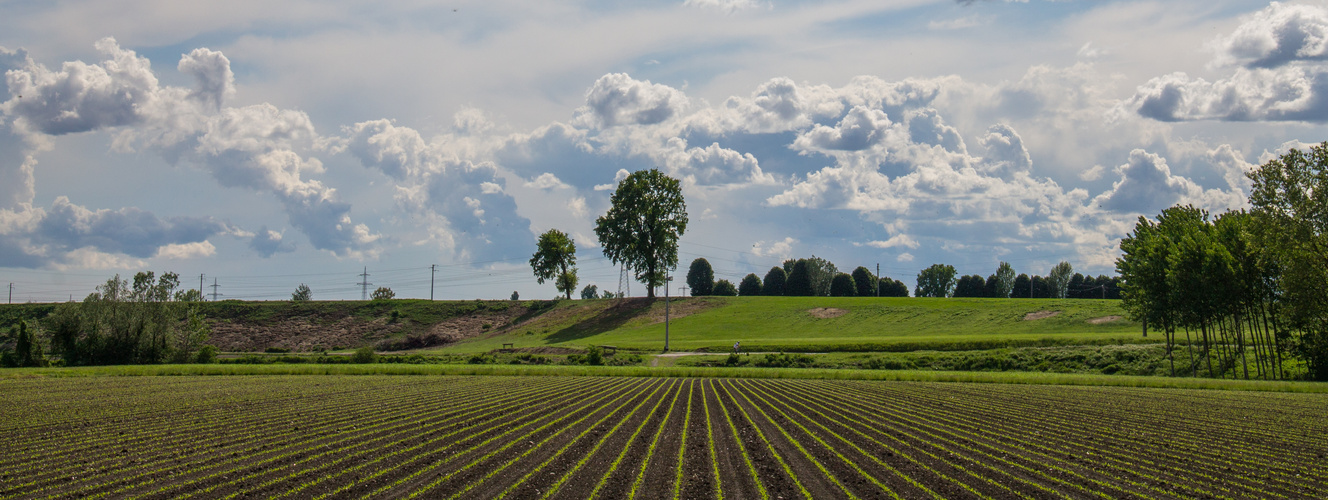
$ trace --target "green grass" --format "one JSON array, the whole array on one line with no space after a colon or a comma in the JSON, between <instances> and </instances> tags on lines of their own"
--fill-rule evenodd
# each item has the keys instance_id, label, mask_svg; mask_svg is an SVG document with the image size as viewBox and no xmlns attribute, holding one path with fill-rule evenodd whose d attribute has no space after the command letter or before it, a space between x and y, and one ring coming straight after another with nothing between
<instances>
[{"instance_id":1,"label":"green grass","mask_svg":"<svg viewBox=\"0 0 1328 500\"><path fill-rule=\"evenodd\" d=\"M119 376L187 376L198 375L229 376L254 375L459 375L682 377L868 380L989 383L1014 384L1140 387L1311 393L1328 393L1328 384L1290 381L1255 381L1193 378L1025 372L975 372L953 371L765 368L643 367L507 365L425 365L373 364L353 365L276 364L272 365L137 365L96 367L0 369L0 378Z\"/></svg>"},{"instance_id":2,"label":"green grass","mask_svg":"<svg viewBox=\"0 0 1328 500\"><path fill-rule=\"evenodd\" d=\"M965 350L1034 346L1119 344L1161 341L1156 337L1142 338L1140 324L1123 319L1101 324L1089 324L1088 319L1125 315L1116 300L854 298L800 297L675 298L674 307L695 312L669 322L670 350L728 351L739 340L747 351L909 351L922 349ZM581 347L591 345L606 345L645 351L662 350L664 301L637 299L620 303L608 300L564 302L508 332L449 346L440 350L455 352L489 351L510 342L516 347ZM838 308L847 312L835 318L816 318L808 311L815 308ZM1025 322L1027 314L1041 311L1059 311L1054 317Z\"/></svg>"}]
</instances>

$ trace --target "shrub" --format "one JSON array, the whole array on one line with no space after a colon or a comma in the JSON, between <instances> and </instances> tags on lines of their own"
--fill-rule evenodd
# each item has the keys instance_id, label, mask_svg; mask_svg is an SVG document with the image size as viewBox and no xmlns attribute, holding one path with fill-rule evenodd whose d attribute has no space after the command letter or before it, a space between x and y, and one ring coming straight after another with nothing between
<instances>
[{"instance_id":1,"label":"shrub","mask_svg":"<svg viewBox=\"0 0 1328 500\"><path fill-rule=\"evenodd\" d=\"M306 285L302 283L296 289L292 296L292 301L299 302L311 300L312 296L310 288Z\"/></svg>"},{"instance_id":2,"label":"shrub","mask_svg":"<svg viewBox=\"0 0 1328 500\"><path fill-rule=\"evenodd\" d=\"M490 357L483 354L476 354L467 359L467 364L488 364L494 362L493 358Z\"/></svg>"},{"instance_id":3,"label":"shrub","mask_svg":"<svg viewBox=\"0 0 1328 500\"><path fill-rule=\"evenodd\" d=\"M735 296L739 294L735 286L727 280L722 279L716 282L712 291L712 295L719 296Z\"/></svg>"},{"instance_id":4,"label":"shrub","mask_svg":"<svg viewBox=\"0 0 1328 500\"><path fill-rule=\"evenodd\" d=\"M374 291L371 296L371 300L377 301L384 300L390 300L395 297L395 293L388 287L380 287Z\"/></svg>"},{"instance_id":5,"label":"shrub","mask_svg":"<svg viewBox=\"0 0 1328 500\"><path fill-rule=\"evenodd\" d=\"M772 296L781 296L785 294L787 278L787 274L782 267L774 266L770 270L765 276L761 290L761 295Z\"/></svg>"},{"instance_id":6,"label":"shrub","mask_svg":"<svg viewBox=\"0 0 1328 500\"><path fill-rule=\"evenodd\" d=\"M837 273L834 277L831 283L830 291L830 295L834 297L846 297L856 295L856 286L851 275L844 273Z\"/></svg>"},{"instance_id":7,"label":"shrub","mask_svg":"<svg viewBox=\"0 0 1328 500\"><path fill-rule=\"evenodd\" d=\"M759 367L774 367L785 368L792 367L803 368L815 366L815 361L813 357L803 354L794 354L784 353L778 354L770 353L757 360L754 364Z\"/></svg>"},{"instance_id":8,"label":"shrub","mask_svg":"<svg viewBox=\"0 0 1328 500\"><path fill-rule=\"evenodd\" d=\"M876 277L865 266L859 266L852 272L852 276L855 287L856 296L876 296L876 291L872 286L876 281Z\"/></svg>"},{"instance_id":9,"label":"shrub","mask_svg":"<svg viewBox=\"0 0 1328 500\"><path fill-rule=\"evenodd\" d=\"M216 363L217 361L218 348L216 346L210 345L205 345L200 348L196 355L195 362L201 364L209 364Z\"/></svg>"},{"instance_id":10,"label":"shrub","mask_svg":"<svg viewBox=\"0 0 1328 500\"><path fill-rule=\"evenodd\" d=\"M753 273L748 273L741 281L738 287L738 294L741 296L755 296L761 294L762 286L760 278Z\"/></svg>"},{"instance_id":11,"label":"shrub","mask_svg":"<svg viewBox=\"0 0 1328 500\"><path fill-rule=\"evenodd\" d=\"M367 364L376 362L378 357L372 346L365 346L356 350L351 359L353 363Z\"/></svg>"},{"instance_id":12,"label":"shrub","mask_svg":"<svg viewBox=\"0 0 1328 500\"><path fill-rule=\"evenodd\" d=\"M596 346L592 346L587 349L585 357L586 364L591 365L603 365L603 356L602 349Z\"/></svg>"},{"instance_id":13,"label":"shrub","mask_svg":"<svg viewBox=\"0 0 1328 500\"><path fill-rule=\"evenodd\" d=\"M284 353L289 353L291 350L287 348L273 347L269 347L264 350L265 353L275 353L279 354Z\"/></svg>"},{"instance_id":14,"label":"shrub","mask_svg":"<svg viewBox=\"0 0 1328 500\"><path fill-rule=\"evenodd\" d=\"M586 300L599 298L598 295L599 291L597 285L589 284L582 289L580 293L580 297Z\"/></svg>"}]
</instances>

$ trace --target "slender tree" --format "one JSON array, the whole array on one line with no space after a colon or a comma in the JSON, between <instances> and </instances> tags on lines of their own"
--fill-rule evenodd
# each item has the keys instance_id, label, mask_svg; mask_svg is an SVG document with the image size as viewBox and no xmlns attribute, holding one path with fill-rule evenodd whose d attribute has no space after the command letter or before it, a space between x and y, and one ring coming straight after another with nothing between
<instances>
[{"instance_id":1,"label":"slender tree","mask_svg":"<svg viewBox=\"0 0 1328 500\"><path fill-rule=\"evenodd\" d=\"M761 295L762 289L761 279L753 273L750 273L743 278L738 286L738 294L741 296L756 296Z\"/></svg>"},{"instance_id":2,"label":"slender tree","mask_svg":"<svg viewBox=\"0 0 1328 500\"><path fill-rule=\"evenodd\" d=\"M783 267L775 266L768 271L762 283L761 294L768 296L780 296L785 295L785 288L787 279L787 275Z\"/></svg>"},{"instance_id":3,"label":"slender tree","mask_svg":"<svg viewBox=\"0 0 1328 500\"><path fill-rule=\"evenodd\" d=\"M1073 272L1073 267L1069 262L1061 261L1052 268L1047 278L1048 293L1051 298L1065 299L1069 290L1069 285Z\"/></svg>"},{"instance_id":4,"label":"slender tree","mask_svg":"<svg viewBox=\"0 0 1328 500\"><path fill-rule=\"evenodd\" d=\"M1014 292L1016 276L1015 272L1012 266L1007 262L1001 261L995 275L997 282L996 293L995 297L1000 298L1010 298Z\"/></svg>"},{"instance_id":5,"label":"slender tree","mask_svg":"<svg viewBox=\"0 0 1328 500\"><path fill-rule=\"evenodd\" d=\"M831 282L830 296L835 297L847 297L856 295L856 288L853 277L849 274L845 273L837 273Z\"/></svg>"},{"instance_id":6,"label":"slender tree","mask_svg":"<svg viewBox=\"0 0 1328 500\"><path fill-rule=\"evenodd\" d=\"M874 296L876 293L874 286L877 280L870 270L863 266L858 266L852 273L852 277L854 281L856 296Z\"/></svg>"},{"instance_id":7,"label":"slender tree","mask_svg":"<svg viewBox=\"0 0 1328 500\"><path fill-rule=\"evenodd\" d=\"M792 271L789 275L785 287L785 295L792 296L810 296L814 295L813 285L808 263L807 259L798 259L793 266Z\"/></svg>"},{"instance_id":8,"label":"slender tree","mask_svg":"<svg viewBox=\"0 0 1328 500\"><path fill-rule=\"evenodd\" d=\"M711 295L714 287L714 274L713 269L709 262L703 258L693 259L686 277L687 284L690 288L690 294L693 296L702 296Z\"/></svg>"}]
</instances>

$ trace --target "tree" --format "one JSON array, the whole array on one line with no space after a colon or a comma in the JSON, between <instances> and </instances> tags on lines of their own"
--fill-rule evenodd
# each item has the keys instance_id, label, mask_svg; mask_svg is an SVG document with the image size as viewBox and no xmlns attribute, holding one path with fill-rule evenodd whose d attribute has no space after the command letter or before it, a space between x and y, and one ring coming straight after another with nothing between
<instances>
[{"instance_id":1,"label":"tree","mask_svg":"<svg viewBox=\"0 0 1328 500\"><path fill-rule=\"evenodd\" d=\"M514 301L520 300L519 299L519 292L514 290L510 296L509 300Z\"/></svg>"},{"instance_id":2,"label":"tree","mask_svg":"<svg viewBox=\"0 0 1328 500\"><path fill-rule=\"evenodd\" d=\"M785 295L792 296L811 296L814 294L812 281L808 267L808 263L806 259L798 259L794 264L785 285Z\"/></svg>"},{"instance_id":3,"label":"tree","mask_svg":"<svg viewBox=\"0 0 1328 500\"><path fill-rule=\"evenodd\" d=\"M537 242L537 249L530 260L531 265L538 284L542 284L547 280L554 280L556 289L565 294L569 301L578 281L576 267L576 248L574 243L568 235L556 229L551 229L540 236Z\"/></svg>"},{"instance_id":4,"label":"tree","mask_svg":"<svg viewBox=\"0 0 1328 500\"><path fill-rule=\"evenodd\" d=\"M914 295L918 297L949 297L956 284L956 271L953 266L941 264L934 264L919 273L917 277L917 284Z\"/></svg>"},{"instance_id":5,"label":"tree","mask_svg":"<svg viewBox=\"0 0 1328 500\"><path fill-rule=\"evenodd\" d=\"M864 266L858 266L852 273L852 277L854 281L856 296L874 296L876 293L873 286L877 281L875 276Z\"/></svg>"},{"instance_id":6,"label":"tree","mask_svg":"<svg viewBox=\"0 0 1328 500\"><path fill-rule=\"evenodd\" d=\"M834 276L831 285L830 292L830 296L835 297L847 297L856 295L856 286L853 277L846 273L839 273Z\"/></svg>"},{"instance_id":7,"label":"tree","mask_svg":"<svg viewBox=\"0 0 1328 500\"><path fill-rule=\"evenodd\" d=\"M5 352L5 366L36 367L46 366L46 360L40 343L36 337L28 328L26 321L20 321L18 331L15 336L15 349L13 353Z\"/></svg>"},{"instance_id":8,"label":"tree","mask_svg":"<svg viewBox=\"0 0 1328 500\"><path fill-rule=\"evenodd\" d=\"M1048 294L1049 298L1055 298L1062 299L1066 298L1073 272L1073 268L1071 264L1065 261L1061 261L1051 269L1047 278Z\"/></svg>"},{"instance_id":9,"label":"tree","mask_svg":"<svg viewBox=\"0 0 1328 500\"><path fill-rule=\"evenodd\" d=\"M1071 278L1068 285L1068 291L1065 297L1074 299L1089 298L1093 298L1093 295L1089 289L1092 286L1087 283L1084 275L1076 272Z\"/></svg>"},{"instance_id":10,"label":"tree","mask_svg":"<svg viewBox=\"0 0 1328 500\"><path fill-rule=\"evenodd\" d=\"M292 301L300 302L305 301L311 301L312 295L310 288L306 285L302 283L296 289L292 296Z\"/></svg>"},{"instance_id":11,"label":"tree","mask_svg":"<svg viewBox=\"0 0 1328 500\"><path fill-rule=\"evenodd\" d=\"M665 283L666 270L676 267L678 238L685 232L688 219L679 181L664 174L657 169L632 173L620 183L611 198L611 207L607 213L596 220L595 232L606 256L615 264L624 264L634 271L636 279L647 285L647 296L653 299L655 288Z\"/></svg>"},{"instance_id":12,"label":"tree","mask_svg":"<svg viewBox=\"0 0 1328 500\"><path fill-rule=\"evenodd\" d=\"M737 288L732 283L725 279L721 279L715 283L712 295L719 296L737 296L738 292Z\"/></svg>"},{"instance_id":13,"label":"tree","mask_svg":"<svg viewBox=\"0 0 1328 500\"><path fill-rule=\"evenodd\" d=\"M741 281L738 287L738 294L741 296L754 296L761 295L762 287L761 279L753 273L748 273Z\"/></svg>"},{"instance_id":14,"label":"tree","mask_svg":"<svg viewBox=\"0 0 1328 500\"><path fill-rule=\"evenodd\" d=\"M597 285L589 284L582 289L580 293L581 298L586 300L598 298L598 293L599 293Z\"/></svg>"},{"instance_id":15,"label":"tree","mask_svg":"<svg viewBox=\"0 0 1328 500\"><path fill-rule=\"evenodd\" d=\"M761 291L762 295L769 296L780 296L785 295L786 291L787 274L783 267L773 266L767 273L764 278Z\"/></svg>"},{"instance_id":16,"label":"tree","mask_svg":"<svg viewBox=\"0 0 1328 500\"><path fill-rule=\"evenodd\" d=\"M997 275L993 274L988 276L984 283L983 287L984 297L993 298L1005 298L1000 295L1000 284Z\"/></svg>"},{"instance_id":17,"label":"tree","mask_svg":"<svg viewBox=\"0 0 1328 500\"><path fill-rule=\"evenodd\" d=\"M712 267L706 259L702 258L697 258L691 264L686 277L686 281L692 296L704 296L713 294L714 282L714 275Z\"/></svg>"},{"instance_id":18,"label":"tree","mask_svg":"<svg viewBox=\"0 0 1328 500\"><path fill-rule=\"evenodd\" d=\"M953 292L953 297L982 297L985 283L981 277L977 275L964 275L958 281Z\"/></svg>"},{"instance_id":19,"label":"tree","mask_svg":"<svg viewBox=\"0 0 1328 500\"><path fill-rule=\"evenodd\" d=\"M1015 288L1015 284L1016 276L1013 267L1007 262L1002 261L998 266L998 269L995 275L998 285L996 289L996 298L1007 298L1011 297Z\"/></svg>"},{"instance_id":20,"label":"tree","mask_svg":"<svg viewBox=\"0 0 1328 500\"><path fill-rule=\"evenodd\" d=\"M1021 273L1014 279L1012 289L1011 298L1032 298L1031 287L1031 280L1027 274Z\"/></svg>"},{"instance_id":21,"label":"tree","mask_svg":"<svg viewBox=\"0 0 1328 500\"><path fill-rule=\"evenodd\" d=\"M188 289L186 290L179 290L175 292L175 301L180 302L203 302L204 297L201 291L197 289Z\"/></svg>"},{"instance_id":22,"label":"tree","mask_svg":"<svg viewBox=\"0 0 1328 500\"><path fill-rule=\"evenodd\" d=\"M899 280L895 280L887 277L879 278L878 285L881 297L908 297L909 290L906 284Z\"/></svg>"},{"instance_id":23,"label":"tree","mask_svg":"<svg viewBox=\"0 0 1328 500\"><path fill-rule=\"evenodd\" d=\"M388 287L378 287L371 295L371 300L377 301L394 299L395 293Z\"/></svg>"},{"instance_id":24,"label":"tree","mask_svg":"<svg viewBox=\"0 0 1328 500\"><path fill-rule=\"evenodd\" d=\"M1050 290L1046 279L1039 275L1036 275L1031 278L1031 286L1033 290L1033 298L1050 298Z\"/></svg>"},{"instance_id":25,"label":"tree","mask_svg":"<svg viewBox=\"0 0 1328 500\"><path fill-rule=\"evenodd\" d=\"M839 272L834 264L823 258L812 255L810 258L806 259L808 272L811 283L812 291L812 295L817 296L829 296L832 282L834 278Z\"/></svg>"}]
</instances>

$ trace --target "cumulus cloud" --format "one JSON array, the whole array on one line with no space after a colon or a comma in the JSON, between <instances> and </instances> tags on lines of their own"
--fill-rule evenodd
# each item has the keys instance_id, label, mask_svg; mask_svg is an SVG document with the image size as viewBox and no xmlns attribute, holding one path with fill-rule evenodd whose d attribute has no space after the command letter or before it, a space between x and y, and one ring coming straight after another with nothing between
<instances>
[{"instance_id":1,"label":"cumulus cloud","mask_svg":"<svg viewBox=\"0 0 1328 500\"><path fill-rule=\"evenodd\" d=\"M692 7L718 10L731 13L737 11L758 8L765 4L756 0L685 0L682 4L686 7Z\"/></svg>"},{"instance_id":2,"label":"cumulus cloud","mask_svg":"<svg viewBox=\"0 0 1328 500\"><path fill-rule=\"evenodd\" d=\"M688 148L686 141L680 138L670 138L664 148L658 152L659 160L670 175L685 178L692 184L713 185L736 184L775 184L774 177L763 172L756 158L752 155L721 147L717 142L703 148Z\"/></svg>"},{"instance_id":3,"label":"cumulus cloud","mask_svg":"<svg viewBox=\"0 0 1328 500\"><path fill-rule=\"evenodd\" d=\"M770 242L764 241L759 241L754 244L751 251L755 255L759 257L775 257L783 260L791 257L793 254L792 246L799 241L792 237L786 237L782 240Z\"/></svg>"},{"instance_id":4,"label":"cumulus cloud","mask_svg":"<svg viewBox=\"0 0 1328 500\"><path fill-rule=\"evenodd\" d=\"M158 152L171 163L183 162L203 166L223 186L245 188L273 194L284 206L290 223L308 236L314 247L342 255L371 255L377 236L364 225L351 222L349 204L338 200L335 190L303 175L323 173L321 161L306 154L326 147L305 113L264 104L235 108L225 107L226 99L234 93L234 76L228 59L219 52L199 48L182 57L176 69L195 80L194 89L160 86L148 60L107 37L95 45L106 58L96 65L75 61L65 63L55 72L25 57L21 67L6 72L11 99L3 105L16 131L24 133L29 141L41 142L43 137L105 129L118 131L115 148L129 150L139 146Z\"/></svg>"},{"instance_id":5,"label":"cumulus cloud","mask_svg":"<svg viewBox=\"0 0 1328 500\"><path fill-rule=\"evenodd\" d=\"M1272 2L1268 7L1247 18L1230 35L1216 39L1212 44L1217 53L1213 61L1215 68L1234 67L1229 75L1211 82L1179 72L1154 78L1139 87L1134 96L1123 103L1126 108L1144 117L1162 121L1215 120L1230 121L1300 121L1321 123L1328 120L1328 49L1328 9L1322 6L1294 5Z\"/></svg>"},{"instance_id":6,"label":"cumulus cloud","mask_svg":"<svg viewBox=\"0 0 1328 500\"><path fill-rule=\"evenodd\" d=\"M215 246L208 241L197 242L180 244L176 243L166 245L159 248L154 257L175 260L179 260L213 256L216 251Z\"/></svg>"},{"instance_id":7,"label":"cumulus cloud","mask_svg":"<svg viewBox=\"0 0 1328 500\"><path fill-rule=\"evenodd\" d=\"M278 253L288 253L295 251L295 246L291 243L284 240L284 235L280 232L270 230L266 226L262 226L250 240L249 247L262 257L268 258Z\"/></svg>"},{"instance_id":8,"label":"cumulus cloud","mask_svg":"<svg viewBox=\"0 0 1328 500\"><path fill-rule=\"evenodd\" d=\"M396 180L396 203L429 233L425 239L461 255L502 257L514 255L531 239L530 221L517 213L515 200L505 190L506 180L493 162L464 160L446 154L444 145L425 142L418 132L408 127L398 127L385 120L358 123L347 128L346 151L367 167L379 170ZM565 185L554 174L546 172L530 182L528 186L540 189L554 189Z\"/></svg>"},{"instance_id":9,"label":"cumulus cloud","mask_svg":"<svg viewBox=\"0 0 1328 500\"><path fill-rule=\"evenodd\" d=\"M1254 68L1273 68L1300 61L1322 61L1328 59L1328 9L1320 5L1302 5L1271 2L1269 6L1250 16L1231 34L1217 39L1213 44L1218 53L1216 64L1236 64Z\"/></svg>"},{"instance_id":10,"label":"cumulus cloud","mask_svg":"<svg viewBox=\"0 0 1328 500\"><path fill-rule=\"evenodd\" d=\"M1191 180L1181 176L1173 175L1165 159L1141 149L1136 149L1129 154L1128 161L1114 170L1121 178L1113 184L1112 189L1094 198L1093 203L1107 210L1116 212L1152 214L1179 203L1188 203L1218 211L1243 205L1243 195L1239 192L1225 192L1217 190L1206 190Z\"/></svg>"},{"instance_id":11,"label":"cumulus cloud","mask_svg":"<svg viewBox=\"0 0 1328 500\"><path fill-rule=\"evenodd\" d=\"M652 83L647 80L636 80L624 73L610 73L599 78L586 93L586 105L577 111L576 123L595 127L604 128L622 125L648 125L660 123L681 113L688 106L688 99L682 92L666 85Z\"/></svg>"},{"instance_id":12,"label":"cumulus cloud","mask_svg":"<svg viewBox=\"0 0 1328 500\"><path fill-rule=\"evenodd\" d=\"M794 141L794 147L805 150L838 150L853 151L867 149L884 141L891 128L892 123L883 111L855 105L839 123L834 126L817 125Z\"/></svg>"},{"instance_id":13,"label":"cumulus cloud","mask_svg":"<svg viewBox=\"0 0 1328 500\"><path fill-rule=\"evenodd\" d=\"M985 170L1000 177L1010 178L1017 172L1029 172L1032 167L1032 160L1019 135L1013 128L1006 124L996 124L989 127L986 134L980 139L980 143L987 151Z\"/></svg>"},{"instance_id":14,"label":"cumulus cloud","mask_svg":"<svg viewBox=\"0 0 1328 500\"><path fill-rule=\"evenodd\" d=\"M883 241L871 241L866 243L866 245L875 248L886 249L898 247L904 247L912 249L918 248L920 244L917 240L905 234L899 234Z\"/></svg>"}]
</instances>

